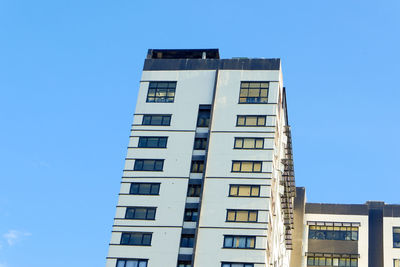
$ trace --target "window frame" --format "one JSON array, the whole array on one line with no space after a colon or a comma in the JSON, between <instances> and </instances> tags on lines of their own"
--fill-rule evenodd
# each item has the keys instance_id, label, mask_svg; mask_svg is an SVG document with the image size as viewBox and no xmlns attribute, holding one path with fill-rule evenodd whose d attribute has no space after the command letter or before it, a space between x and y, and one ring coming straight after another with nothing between
<instances>
[{"instance_id":1,"label":"window frame","mask_svg":"<svg viewBox=\"0 0 400 267\"><path fill-rule=\"evenodd\" d=\"M351 226L329 226L313 225L309 225L308 228L308 239L315 240L328 240L351 241L358 241L359 237L359 227ZM353 230L353 228L357 228L357 230ZM347 240L346 237L350 237Z\"/></svg>"},{"instance_id":2,"label":"window frame","mask_svg":"<svg viewBox=\"0 0 400 267\"><path fill-rule=\"evenodd\" d=\"M237 115L236 123L236 127L266 127L267 119L267 115ZM256 117L257 123L257 125L246 125L246 122L249 117ZM242 116L244 119L244 125L240 125L239 122L239 120ZM264 124L259 124L259 119L263 119L262 118L264 119Z\"/></svg>"},{"instance_id":3,"label":"window frame","mask_svg":"<svg viewBox=\"0 0 400 267\"><path fill-rule=\"evenodd\" d=\"M250 263L236 262L221 262L221 267L232 267L233 264L237 265L238 264L242 264L242 266L240 267L254 267L254 263Z\"/></svg>"},{"instance_id":4,"label":"window frame","mask_svg":"<svg viewBox=\"0 0 400 267\"><path fill-rule=\"evenodd\" d=\"M229 187L229 192L228 197L242 197L255 198L260 197L261 185L247 184L230 184ZM250 195L248 196L239 195L239 190L241 186L245 187L246 186L250 186ZM233 195L232 192L232 187L236 187L235 186L239 187L237 189L238 194L237 195ZM258 188L258 194L256 195L252 195L253 189L254 188Z\"/></svg>"},{"instance_id":5,"label":"window frame","mask_svg":"<svg viewBox=\"0 0 400 267\"><path fill-rule=\"evenodd\" d=\"M199 209L197 208L185 208L184 213L184 220L182 221L187 222L197 222L199 218ZM185 213L189 212L191 213L190 217ZM194 215L194 212L197 212L197 215ZM189 220L187 219L190 218Z\"/></svg>"},{"instance_id":6,"label":"window frame","mask_svg":"<svg viewBox=\"0 0 400 267\"><path fill-rule=\"evenodd\" d=\"M127 258L118 258L116 263L116 267L122 267L126 267L127 262L126 261L137 261L138 263L138 267L147 267L148 265L148 259L139 259L135 258L131 259ZM119 264L120 261L125 261L124 264L121 266ZM145 262L145 266L140 266L141 262L142 263Z\"/></svg>"},{"instance_id":7,"label":"window frame","mask_svg":"<svg viewBox=\"0 0 400 267\"><path fill-rule=\"evenodd\" d=\"M206 150L207 146L208 139L207 137L203 138L205 137L195 137L193 148L193 150ZM202 148L202 146L199 149L196 145L196 140L202 140L200 141L201 145L205 145L204 146L204 148Z\"/></svg>"},{"instance_id":8,"label":"window frame","mask_svg":"<svg viewBox=\"0 0 400 267\"><path fill-rule=\"evenodd\" d=\"M187 197L200 197L201 193L201 191L202 185L200 184L189 184L188 187L187 193ZM191 188L194 188L193 193L194 191L194 194L190 194L191 190Z\"/></svg>"},{"instance_id":9,"label":"window frame","mask_svg":"<svg viewBox=\"0 0 400 267\"><path fill-rule=\"evenodd\" d=\"M240 249L255 249L256 247L256 236L240 235L224 235L223 248ZM243 247L237 246L236 248L235 243L235 239L239 239L240 238L244 238L245 240L245 246ZM231 245L232 246L226 246L226 239L228 238L232 238ZM247 246L249 242L249 240L251 244L251 240L253 240L253 246Z\"/></svg>"},{"instance_id":10,"label":"window frame","mask_svg":"<svg viewBox=\"0 0 400 267\"><path fill-rule=\"evenodd\" d=\"M142 124L140 125L149 126L170 126L171 124L172 115L170 114L143 114L142 120ZM152 121L154 118L155 117L159 117L157 116L161 117L161 122L160 124L156 124L152 123ZM148 119L145 118L149 118L150 123L146 123L144 122ZM168 120L164 122L164 120Z\"/></svg>"},{"instance_id":11,"label":"window frame","mask_svg":"<svg viewBox=\"0 0 400 267\"><path fill-rule=\"evenodd\" d=\"M124 219L135 220L155 220L156 216L157 207L138 206L132 206L134 207L126 207L125 215ZM135 211L131 214L135 215L137 209L146 209L146 213L145 218L137 218L133 216L132 218L129 218L128 215L130 212L128 211L133 209ZM153 212L154 216L153 217L149 216L149 211L152 212Z\"/></svg>"},{"instance_id":12,"label":"window frame","mask_svg":"<svg viewBox=\"0 0 400 267\"><path fill-rule=\"evenodd\" d=\"M241 81L240 85L239 96L238 104L268 104L270 87L270 81ZM254 90L259 90L258 95L257 97L252 97L248 96L251 89ZM248 90L247 92L247 96L245 97L242 96L242 90ZM259 86L257 87L251 87L250 84L259 84ZM266 90L266 96L262 96L262 90ZM249 99L255 99L255 101L254 102L250 101L247 100ZM267 87L264 87L260 84L267 84ZM248 84L248 87L244 87L244 84ZM242 99L246 99L246 101L242 103ZM265 102L261 100L265 99Z\"/></svg>"},{"instance_id":13,"label":"window frame","mask_svg":"<svg viewBox=\"0 0 400 267\"><path fill-rule=\"evenodd\" d=\"M204 173L205 167L205 161L203 160L192 160L191 163L190 173ZM198 164L201 163L203 164Z\"/></svg>"},{"instance_id":14,"label":"window frame","mask_svg":"<svg viewBox=\"0 0 400 267\"><path fill-rule=\"evenodd\" d=\"M173 103L176 101L175 100L177 81L150 81L148 87L146 99L146 103ZM161 91L165 91L165 96L157 96L157 93L160 93ZM160 87L159 87L159 84L167 84L166 88ZM154 96L149 96L151 90L154 90ZM171 97L167 95L171 92L173 92L173 96ZM149 98L153 98L154 100L155 101L150 101ZM170 87L170 84L174 84L173 87ZM168 101L168 99L172 99L172 101Z\"/></svg>"},{"instance_id":15,"label":"window frame","mask_svg":"<svg viewBox=\"0 0 400 267\"><path fill-rule=\"evenodd\" d=\"M393 249L394 248L400 248L400 231L400 227L398 226L393 226L392 231ZM395 241L395 236L396 234L397 238L399 241ZM395 230L398 230L399 232L397 233L395 233ZM399 243L397 244L394 243Z\"/></svg>"},{"instance_id":16,"label":"window frame","mask_svg":"<svg viewBox=\"0 0 400 267\"><path fill-rule=\"evenodd\" d=\"M358 259L356 258L333 257L315 256L307 256L306 263L307 261L307 266L334 266L353 267L358 267ZM343 262L343 260L345 265L340 265L340 262ZM338 265L334 265L334 261L338 263ZM353 261L355 261L355 265L354 266ZM322 261L322 262L319 261L323 260Z\"/></svg>"},{"instance_id":17,"label":"window frame","mask_svg":"<svg viewBox=\"0 0 400 267\"><path fill-rule=\"evenodd\" d=\"M120 245L135 246L151 246L152 238L152 232L122 232L121 234ZM130 244L131 239L133 234L141 234L141 242L137 244ZM124 235L129 235L129 240L128 244L123 244ZM150 236L149 241L149 243L144 243L144 240L146 236Z\"/></svg>"},{"instance_id":18,"label":"window frame","mask_svg":"<svg viewBox=\"0 0 400 267\"><path fill-rule=\"evenodd\" d=\"M243 160L244 161L238 160L232 160L232 165L231 172L236 173L262 173L263 165L263 161L259 161ZM252 163L252 171L242 171L242 167L243 163ZM256 163L260 163L260 171L254 171L255 162ZM234 168L235 163L239 163L240 170L239 171L235 171Z\"/></svg>"},{"instance_id":19,"label":"window frame","mask_svg":"<svg viewBox=\"0 0 400 267\"><path fill-rule=\"evenodd\" d=\"M168 137L166 136L139 136L138 144L138 148L167 148ZM157 146L148 146L149 140L150 139L158 139L157 142ZM146 146L140 146L143 145L143 141L144 142ZM162 140L164 140L164 144L163 142ZM162 146L163 145L165 146Z\"/></svg>"},{"instance_id":20,"label":"window frame","mask_svg":"<svg viewBox=\"0 0 400 267\"><path fill-rule=\"evenodd\" d=\"M180 247L185 248L192 248L194 247L195 239L195 235L193 234L182 234L181 236L180 243ZM187 244L183 244L183 240L187 240Z\"/></svg>"},{"instance_id":21,"label":"window frame","mask_svg":"<svg viewBox=\"0 0 400 267\"><path fill-rule=\"evenodd\" d=\"M258 210L239 209L227 209L226 216L226 222L246 223L254 223L258 222ZM241 211L247 211L248 213L247 217L248 219L247 221L237 221L237 213ZM235 212L235 220L230 220L228 219L229 215L229 212ZM254 221L250 221L249 218L250 218L250 213L254 211L256 218Z\"/></svg>"},{"instance_id":22,"label":"window frame","mask_svg":"<svg viewBox=\"0 0 400 267\"><path fill-rule=\"evenodd\" d=\"M152 172L161 172L163 171L164 163L164 159L136 159L135 158L134 163L133 171ZM147 161L154 161L153 164L153 169L144 169L145 163ZM155 168L157 164L158 164L161 163L161 169L157 169ZM142 166L140 169L139 166L139 162L141 162Z\"/></svg>"},{"instance_id":23,"label":"window frame","mask_svg":"<svg viewBox=\"0 0 400 267\"><path fill-rule=\"evenodd\" d=\"M211 110L209 109L199 109L198 114L196 125L196 127L202 128L206 128L209 127L211 119ZM208 117L206 116L201 116L199 115L204 114L208 115Z\"/></svg>"},{"instance_id":24,"label":"window frame","mask_svg":"<svg viewBox=\"0 0 400 267\"><path fill-rule=\"evenodd\" d=\"M264 148L264 146L265 138L255 137L235 137L234 140L234 144L233 148L235 149L250 150L263 150ZM244 147L245 141L247 139L249 139L254 141L253 145L255 146L251 148ZM240 140L242 141L242 147L237 146L237 141ZM261 143L261 147L258 148L257 145L257 141L261 141L259 140L263 141Z\"/></svg>"},{"instance_id":25,"label":"window frame","mask_svg":"<svg viewBox=\"0 0 400 267\"><path fill-rule=\"evenodd\" d=\"M131 182L130 184L129 195L159 195L159 192L161 183L149 182ZM150 185L150 192L148 193L140 192L140 189L141 185ZM133 187L134 185L138 185L138 188L137 193L131 192L133 191ZM153 186L158 187L156 191L158 192L156 193L152 193L153 191Z\"/></svg>"}]
</instances>

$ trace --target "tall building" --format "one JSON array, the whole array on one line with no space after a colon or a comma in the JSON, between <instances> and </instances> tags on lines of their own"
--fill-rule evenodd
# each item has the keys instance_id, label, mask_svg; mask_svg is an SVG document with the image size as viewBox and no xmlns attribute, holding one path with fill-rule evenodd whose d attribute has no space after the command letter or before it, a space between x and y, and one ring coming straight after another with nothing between
<instances>
[{"instance_id":1,"label":"tall building","mask_svg":"<svg viewBox=\"0 0 400 267\"><path fill-rule=\"evenodd\" d=\"M280 59L250 59L246 58L220 59L218 49L200 49L196 50L149 50L143 69L118 202L107 260L107 267L252 267L289 266L292 246L293 210L295 190L290 130L286 106L286 94L283 85Z\"/></svg>"}]
</instances>

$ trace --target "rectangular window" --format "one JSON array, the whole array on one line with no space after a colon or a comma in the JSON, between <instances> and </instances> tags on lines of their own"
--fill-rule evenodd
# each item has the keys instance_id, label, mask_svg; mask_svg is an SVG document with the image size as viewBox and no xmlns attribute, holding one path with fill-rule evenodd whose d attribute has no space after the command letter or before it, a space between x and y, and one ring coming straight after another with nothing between
<instances>
[{"instance_id":1,"label":"rectangular window","mask_svg":"<svg viewBox=\"0 0 400 267\"><path fill-rule=\"evenodd\" d=\"M200 197L201 189L201 185L199 184L189 184L187 193L187 197Z\"/></svg>"},{"instance_id":2,"label":"rectangular window","mask_svg":"<svg viewBox=\"0 0 400 267\"><path fill-rule=\"evenodd\" d=\"M250 249L255 248L255 243L256 239L255 236L225 236L224 239L224 248L245 248Z\"/></svg>"},{"instance_id":3,"label":"rectangular window","mask_svg":"<svg viewBox=\"0 0 400 267\"><path fill-rule=\"evenodd\" d=\"M257 210L227 210L227 214L226 221L229 222L257 222L258 212Z\"/></svg>"},{"instance_id":4,"label":"rectangular window","mask_svg":"<svg viewBox=\"0 0 400 267\"><path fill-rule=\"evenodd\" d=\"M237 149L263 149L264 147L264 138L235 138L234 148Z\"/></svg>"},{"instance_id":5,"label":"rectangular window","mask_svg":"<svg viewBox=\"0 0 400 267\"><path fill-rule=\"evenodd\" d=\"M393 248L400 248L400 227L393 227Z\"/></svg>"},{"instance_id":6,"label":"rectangular window","mask_svg":"<svg viewBox=\"0 0 400 267\"><path fill-rule=\"evenodd\" d=\"M207 142L207 138L195 138L194 146L194 150L205 150L206 148Z\"/></svg>"},{"instance_id":7,"label":"rectangular window","mask_svg":"<svg viewBox=\"0 0 400 267\"><path fill-rule=\"evenodd\" d=\"M328 257L307 257L307 266L329 266L350 267L357 267L358 265L358 259L352 258L329 257Z\"/></svg>"},{"instance_id":8,"label":"rectangular window","mask_svg":"<svg viewBox=\"0 0 400 267\"><path fill-rule=\"evenodd\" d=\"M161 126L169 126L170 124L171 119L171 115L144 115L142 121L142 125L146 125Z\"/></svg>"},{"instance_id":9,"label":"rectangular window","mask_svg":"<svg viewBox=\"0 0 400 267\"><path fill-rule=\"evenodd\" d=\"M394 259L394 267L400 267L400 259Z\"/></svg>"},{"instance_id":10,"label":"rectangular window","mask_svg":"<svg viewBox=\"0 0 400 267\"><path fill-rule=\"evenodd\" d=\"M177 267L192 267L192 262L190 261L178 261Z\"/></svg>"},{"instance_id":11,"label":"rectangular window","mask_svg":"<svg viewBox=\"0 0 400 267\"><path fill-rule=\"evenodd\" d=\"M163 166L164 160L158 159L136 159L135 162L134 167L134 171L161 171L163 170Z\"/></svg>"},{"instance_id":12,"label":"rectangular window","mask_svg":"<svg viewBox=\"0 0 400 267\"><path fill-rule=\"evenodd\" d=\"M126 219L149 220L153 220L155 219L156 209L155 207L130 207L126 209L125 218Z\"/></svg>"},{"instance_id":13,"label":"rectangular window","mask_svg":"<svg viewBox=\"0 0 400 267\"><path fill-rule=\"evenodd\" d=\"M196 222L198 219L198 209L185 209L184 220L185 221L192 222Z\"/></svg>"},{"instance_id":14,"label":"rectangular window","mask_svg":"<svg viewBox=\"0 0 400 267\"><path fill-rule=\"evenodd\" d=\"M260 193L260 185L230 185L229 196L232 197L259 197Z\"/></svg>"},{"instance_id":15,"label":"rectangular window","mask_svg":"<svg viewBox=\"0 0 400 267\"><path fill-rule=\"evenodd\" d=\"M354 240L354 241L358 240L358 232L359 228L357 227L334 226L318 226L310 225L309 228L309 239L324 240L349 240L347 241Z\"/></svg>"},{"instance_id":16,"label":"rectangular window","mask_svg":"<svg viewBox=\"0 0 400 267\"><path fill-rule=\"evenodd\" d=\"M232 172L238 172L253 173L257 173L262 172L262 161L232 161Z\"/></svg>"},{"instance_id":17,"label":"rectangular window","mask_svg":"<svg viewBox=\"0 0 400 267\"><path fill-rule=\"evenodd\" d=\"M119 259L118 258L116 267L147 267L147 264L148 260L146 259Z\"/></svg>"},{"instance_id":18,"label":"rectangular window","mask_svg":"<svg viewBox=\"0 0 400 267\"><path fill-rule=\"evenodd\" d=\"M176 86L176 82L150 82L146 102L166 103L170 103L174 102L175 92Z\"/></svg>"},{"instance_id":19,"label":"rectangular window","mask_svg":"<svg viewBox=\"0 0 400 267\"><path fill-rule=\"evenodd\" d=\"M129 194L136 195L159 195L160 183L141 183L133 182L135 183L131 183L130 191Z\"/></svg>"},{"instance_id":20,"label":"rectangular window","mask_svg":"<svg viewBox=\"0 0 400 267\"><path fill-rule=\"evenodd\" d=\"M121 238L120 244L123 245L132 245L149 246L151 245L152 233L132 232L128 232L130 233L122 233Z\"/></svg>"},{"instance_id":21,"label":"rectangular window","mask_svg":"<svg viewBox=\"0 0 400 267\"><path fill-rule=\"evenodd\" d=\"M236 126L255 127L262 127L266 125L266 116L260 115L238 115L237 118L237 122Z\"/></svg>"},{"instance_id":22,"label":"rectangular window","mask_svg":"<svg viewBox=\"0 0 400 267\"><path fill-rule=\"evenodd\" d=\"M138 147L141 148L166 148L167 146L167 138L169 137L139 137Z\"/></svg>"},{"instance_id":23,"label":"rectangular window","mask_svg":"<svg viewBox=\"0 0 400 267\"><path fill-rule=\"evenodd\" d=\"M181 240L180 245L182 247L187 247L192 248L194 244L194 235L192 234L184 234L181 236Z\"/></svg>"},{"instance_id":24,"label":"rectangular window","mask_svg":"<svg viewBox=\"0 0 400 267\"><path fill-rule=\"evenodd\" d=\"M226 262L222 262L221 267L254 267L254 264L252 263L238 263Z\"/></svg>"},{"instance_id":25,"label":"rectangular window","mask_svg":"<svg viewBox=\"0 0 400 267\"><path fill-rule=\"evenodd\" d=\"M210 115L210 110L199 110L197 123L197 127L209 127Z\"/></svg>"},{"instance_id":26,"label":"rectangular window","mask_svg":"<svg viewBox=\"0 0 400 267\"><path fill-rule=\"evenodd\" d=\"M203 173L204 169L204 161L200 161L194 160L193 162L192 160L191 171L193 173Z\"/></svg>"},{"instance_id":27,"label":"rectangular window","mask_svg":"<svg viewBox=\"0 0 400 267\"><path fill-rule=\"evenodd\" d=\"M239 103L254 104L267 103L268 101L268 93L269 83L267 82L241 82L240 92Z\"/></svg>"}]
</instances>

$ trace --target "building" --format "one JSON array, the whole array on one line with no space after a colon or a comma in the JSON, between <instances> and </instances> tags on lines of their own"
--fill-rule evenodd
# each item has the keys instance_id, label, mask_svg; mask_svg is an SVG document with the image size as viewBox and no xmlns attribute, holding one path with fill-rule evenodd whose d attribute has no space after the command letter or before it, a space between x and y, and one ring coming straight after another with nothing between
<instances>
[{"instance_id":1,"label":"building","mask_svg":"<svg viewBox=\"0 0 400 267\"><path fill-rule=\"evenodd\" d=\"M306 203L305 188L298 188L294 206L295 212L294 226L296 230L293 237L293 250L291 266L312 266L389 267L400 267L400 205L388 205L383 202L369 201L364 204L334 204Z\"/></svg>"},{"instance_id":2,"label":"building","mask_svg":"<svg viewBox=\"0 0 400 267\"><path fill-rule=\"evenodd\" d=\"M107 267L190 267L252 267L289 266L292 246L293 210L295 191L290 130L286 105L286 94L283 85L280 59L250 59L246 58L220 59L218 49L201 49L197 50L149 50L143 69L126 160L107 259Z\"/></svg>"}]
</instances>

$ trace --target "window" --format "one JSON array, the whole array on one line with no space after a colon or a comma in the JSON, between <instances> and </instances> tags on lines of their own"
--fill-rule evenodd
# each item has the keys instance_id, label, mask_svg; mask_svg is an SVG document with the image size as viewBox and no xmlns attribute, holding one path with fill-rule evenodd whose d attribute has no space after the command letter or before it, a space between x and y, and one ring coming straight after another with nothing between
<instances>
[{"instance_id":1,"label":"window","mask_svg":"<svg viewBox=\"0 0 400 267\"><path fill-rule=\"evenodd\" d=\"M136 159L135 162L134 167L134 171L161 171L163 170L163 166L164 160L148 159Z\"/></svg>"},{"instance_id":2,"label":"window","mask_svg":"<svg viewBox=\"0 0 400 267\"><path fill-rule=\"evenodd\" d=\"M309 228L309 239L326 240L358 240L358 227L333 226L318 226L310 225Z\"/></svg>"},{"instance_id":3,"label":"window","mask_svg":"<svg viewBox=\"0 0 400 267\"><path fill-rule=\"evenodd\" d=\"M188 188L187 197L200 197L201 189L201 185L199 184L189 184Z\"/></svg>"},{"instance_id":4,"label":"window","mask_svg":"<svg viewBox=\"0 0 400 267\"><path fill-rule=\"evenodd\" d=\"M194 160L193 162L192 160L191 171L193 173L202 173L204 170L204 161L200 161Z\"/></svg>"},{"instance_id":5,"label":"window","mask_svg":"<svg viewBox=\"0 0 400 267\"><path fill-rule=\"evenodd\" d=\"M400 259L394 259L394 267L400 267Z\"/></svg>"},{"instance_id":6,"label":"window","mask_svg":"<svg viewBox=\"0 0 400 267\"><path fill-rule=\"evenodd\" d=\"M256 238L253 236L225 236L224 239L224 248L255 248L255 244Z\"/></svg>"},{"instance_id":7,"label":"window","mask_svg":"<svg viewBox=\"0 0 400 267\"><path fill-rule=\"evenodd\" d=\"M234 147L236 149L263 149L264 147L264 138L235 138L235 142Z\"/></svg>"},{"instance_id":8,"label":"window","mask_svg":"<svg viewBox=\"0 0 400 267\"><path fill-rule=\"evenodd\" d=\"M262 170L262 161L233 161L232 164L232 172L241 172L254 173L261 172Z\"/></svg>"},{"instance_id":9,"label":"window","mask_svg":"<svg viewBox=\"0 0 400 267\"><path fill-rule=\"evenodd\" d=\"M269 83L267 82L241 82L240 92L239 103L255 104L262 103L267 103L268 101L268 93Z\"/></svg>"},{"instance_id":10,"label":"window","mask_svg":"<svg viewBox=\"0 0 400 267\"><path fill-rule=\"evenodd\" d=\"M393 227L393 248L400 248L400 227Z\"/></svg>"},{"instance_id":11,"label":"window","mask_svg":"<svg viewBox=\"0 0 400 267\"><path fill-rule=\"evenodd\" d=\"M221 267L254 267L254 264L252 263L235 263L227 262L223 262L221 265Z\"/></svg>"},{"instance_id":12,"label":"window","mask_svg":"<svg viewBox=\"0 0 400 267\"><path fill-rule=\"evenodd\" d=\"M151 245L152 233L132 232L128 233L122 233L121 238L120 244L123 245L134 245L149 246Z\"/></svg>"},{"instance_id":13,"label":"window","mask_svg":"<svg viewBox=\"0 0 400 267\"><path fill-rule=\"evenodd\" d=\"M184 220L184 221L195 222L198 220L198 209L185 209Z\"/></svg>"},{"instance_id":14,"label":"window","mask_svg":"<svg viewBox=\"0 0 400 267\"><path fill-rule=\"evenodd\" d=\"M131 183L130 191L129 194L136 195L159 195L160 183L139 183L133 182L135 183Z\"/></svg>"},{"instance_id":15,"label":"window","mask_svg":"<svg viewBox=\"0 0 400 267\"><path fill-rule=\"evenodd\" d=\"M209 127L210 115L210 110L199 110L197 123L197 127Z\"/></svg>"},{"instance_id":16,"label":"window","mask_svg":"<svg viewBox=\"0 0 400 267\"><path fill-rule=\"evenodd\" d=\"M168 103L174 102L175 92L176 86L176 82L150 82L146 102Z\"/></svg>"},{"instance_id":17,"label":"window","mask_svg":"<svg viewBox=\"0 0 400 267\"><path fill-rule=\"evenodd\" d=\"M260 193L260 186L258 185L230 185L229 196L232 197L259 197Z\"/></svg>"},{"instance_id":18,"label":"window","mask_svg":"<svg viewBox=\"0 0 400 267\"><path fill-rule=\"evenodd\" d=\"M171 119L171 115L145 115L143 116L142 125L150 125L165 126L169 126L170 124Z\"/></svg>"},{"instance_id":19,"label":"window","mask_svg":"<svg viewBox=\"0 0 400 267\"><path fill-rule=\"evenodd\" d=\"M207 142L207 138L195 138L194 146L194 150L205 150L206 148Z\"/></svg>"},{"instance_id":20,"label":"window","mask_svg":"<svg viewBox=\"0 0 400 267\"><path fill-rule=\"evenodd\" d=\"M138 146L140 148L166 148L167 144L167 137L139 137L139 141Z\"/></svg>"},{"instance_id":21,"label":"window","mask_svg":"<svg viewBox=\"0 0 400 267\"><path fill-rule=\"evenodd\" d=\"M190 261L178 261L177 267L192 267L192 262Z\"/></svg>"},{"instance_id":22,"label":"window","mask_svg":"<svg viewBox=\"0 0 400 267\"><path fill-rule=\"evenodd\" d=\"M266 122L266 116L258 115L238 115L237 118L237 122L236 126L242 126L257 127L261 127L265 126Z\"/></svg>"},{"instance_id":23,"label":"window","mask_svg":"<svg viewBox=\"0 0 400 267\"><path fill-rule=\"evenodd\" d=\"M142 259L119 259L118 258L116 267L147 267L147 264L148 260Z\"/></svg>"},{"instance_id":24,"label":"window","mask_svg":"<svg viewBox=\"0 0 400 267\"><path fill-rule=\"evenodd\" d=\"M257 222L258 212L257 210L227 210L227 216L226 221L229 222Z\"/></svg>"},{"instance_id":25,"label":"window","mask_svg":"<svg viewBox=\"0 0 400 267\"><path fill-rule=\"evenodd\" d=\"M310 266L330 266L349 267L357 267L358 265L358 259L350 258L330 257L308 257L307 260L307 265Z\"/></svg>"},{"instance_id":26,"label":"window","mask_svg":"<svg viewBox=\"0 0 400 267\"><path fill-rule=\"evenodd\" d=\"M183 234L181 237L181 239L180 246L183 247L188 247L192 248L194 244L194 235L190 234L191 235L187 235Z\"/></svg>"},{"instance_id":27,"label":"window","mask_svg":"<svg viewBox=\"0 0 400 267\"><path fill-rule=\"evenodd\" d=\"M148 220L154 220L155 218L156 208L154 207L130 207L126 209L125 219L129 219Z\"/></svg>"}]
</instances>

